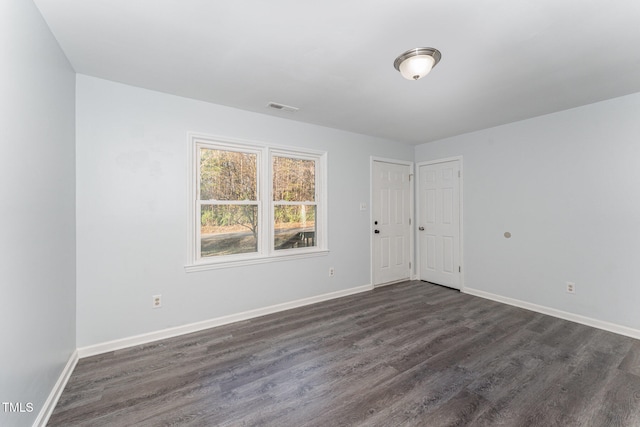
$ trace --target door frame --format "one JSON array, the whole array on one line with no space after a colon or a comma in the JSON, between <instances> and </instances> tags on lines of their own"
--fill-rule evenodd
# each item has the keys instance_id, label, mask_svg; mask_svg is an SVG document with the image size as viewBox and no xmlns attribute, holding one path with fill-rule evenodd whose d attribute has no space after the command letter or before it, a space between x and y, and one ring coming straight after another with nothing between
<instances>
[{"instance_id":1,"label":"door frame","mask_svg":"<svg viewBox=\"0 0 640 427\"><path fill-rule=\"evenodd\" d=\"M409 233L409 257L410 261L409 276L411 280L416 280L415 235L416 230L415 225L415 219L416 215L414 202L415 186L415 165L413 161L409 161L380 157L370 156L370 187L369 202L370 258L370 282L373 288L394 284L398 282L390 282L376 285L374 281L374 230L373 219L374 167L374 162L380 162L408 166L410 175L409 186L409 211L411 215L411 219Z\"/></svg>"},{"instance_id":2,"label":"door frame","mask_svg":"<svg viewBox=\"0 0 640 427\"><path fill-rule=\"evenodd\" d=\"M461 268L460 275L460 292L464 292L465 284L464 248L463 219L463 199L464 178L463 165L463 156L454 156L450 157L420 162L416 163L416 179L415 181L419 183L420 166L425 166L453 161L458 161L459 163L460 176L459 185L459 228L459 263ZM416 277L418 280L421 276L420 265L421 256L420 251L420 247L419 243L416 247L416 258L415 262L416 266ZM420 200L416 205L416 210L415 217L417 222L420 217ZM420 188L416 186L417 197L420 197ZM414 229L414 233L418 232L417 226ZM416 235L416 241L418 241Z\"/></svg>"}]
</instances>

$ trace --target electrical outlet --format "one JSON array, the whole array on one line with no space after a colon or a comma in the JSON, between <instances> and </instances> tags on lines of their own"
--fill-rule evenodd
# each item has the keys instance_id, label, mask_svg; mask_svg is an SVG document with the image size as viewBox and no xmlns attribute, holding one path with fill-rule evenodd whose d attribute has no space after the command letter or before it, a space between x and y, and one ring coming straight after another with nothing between
<instances>
[{"instance_id":1,"label":"electrical outlet","mask_svg":"<svg viewBox=\"0 0 640 427\"><path fill-rule=\"evenodd\" d=\"M333 277L335 274L335 272L334 267L330 267L329 270L329 277Z\"/></svg>"},{"instance_id":2,"label":"electrical outlet","mask_svg":"<svg viewBox=\"0 0 640 427\"><path fill-rule=\"evenodd\" d=\"M571 282L566 282L566 292L572 294L574 294L576 290L576 286L575 283Z\"/></svg>"},{"instance_id":3,"label":"electrical outlet","mask_svg":"<svg viewBox=\"0 0 640 427\"><path fill-rule=\"evenodd\" d=\"M155 308L160 308L162 305L162 296L160 295L155 295L151 298L153 299L152 307Z\"/></svg>"}]
</instances>

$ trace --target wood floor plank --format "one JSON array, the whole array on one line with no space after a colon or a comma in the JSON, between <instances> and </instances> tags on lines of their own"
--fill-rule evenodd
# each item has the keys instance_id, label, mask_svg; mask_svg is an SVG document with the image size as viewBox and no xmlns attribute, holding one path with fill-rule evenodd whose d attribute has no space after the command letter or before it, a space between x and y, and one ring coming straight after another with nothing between
<instances>
[{"instance_id":1,"label":"wood floor plank","mask_svg":"<svg viewBox=\"0 0 640 427\"><path fill-rule=\"evenodd\" d=\"M640 341L635 341L630 350L621 363L619 368L625 372L639 376L640 376Z\"/></svg>"},{"instance_id":2,"label":"wood floor plank","mask_svg":"<svg viewBox=\"0 0 640 427\"><path fill-rule=\"evenodd\" d=\"M609 426L613 427L626 426L640 426L640 377L620 371L614 373L610 381L604 388L604 395L601 400L601 404L594 408L594 412L585 426Z\"/></svg>"},{"instance_id":3,"label":"wood floor plank","mask_svg":"<svg viewBox=\"0 0 640 427\"><path fill-rule=\"evenodd\" d=\"M342 298L80 360L60 398L48 425L55 426L444 426L452 425L495 426L640 426L640 341L413 280Z\"/></svg>"}]
</instances>

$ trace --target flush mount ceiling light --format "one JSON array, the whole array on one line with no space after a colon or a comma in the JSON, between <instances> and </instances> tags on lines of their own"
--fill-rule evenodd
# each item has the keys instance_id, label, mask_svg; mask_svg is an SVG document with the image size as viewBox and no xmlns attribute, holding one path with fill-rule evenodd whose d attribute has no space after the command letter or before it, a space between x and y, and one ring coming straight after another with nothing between
<instances>
[{"instance_id":1,"label":"flush mount ceiling light","mask_svg":"<svg viewBox=\"0 0 640 427\"><path fill-rule=\"evenodd\" d=\"M431 70L441 59L441 53L437 49L431 48L414 48L405 52L396 58L394 62L394 67L401 73L404 78L411 80L417 80L428 74Z\"/></svg>"}]
</instances>

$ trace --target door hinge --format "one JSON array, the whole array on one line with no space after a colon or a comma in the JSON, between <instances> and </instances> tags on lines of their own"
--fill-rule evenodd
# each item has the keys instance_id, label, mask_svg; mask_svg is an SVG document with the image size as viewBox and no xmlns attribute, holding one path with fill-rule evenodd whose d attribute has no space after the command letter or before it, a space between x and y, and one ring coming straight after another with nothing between
<instances>
[{"instance_id":1,"label":"door hinge","mask_svg":"<svg viewBox=\"0 0 640 427\"><path fill-rule=\"evenodd\" d=\"M459 266L459 272L461 272L461 266Z\"/></svg>"},{"instance_id":2,"label":"door hinge","mask_svg":"<svg viewBox=\"0 0 640 427\"><path fill-rule=\"evenodd\" d=\"M461 175L461 171L458 171L458 176L460 179Z\"/></svg>"},{"instance_id":3,"label":"door hinge","mask_svg":"<svg viewBox=\"0 0 640 427\"><path fill-rule=\"evenodd\" d=\"M412 221L410 217L409 220L409 225L412 225Z\"/></svg>"},{"instance_id":4,"label":"door hinge","mask_svg":"<svg viewBox=\"0 0 640 427\"><path fill-rule=\"evenodd\" d=\"M412 267L412 263L410 261L409 263L409 269L413 268Z\"/></svg>"}]
</instances>

